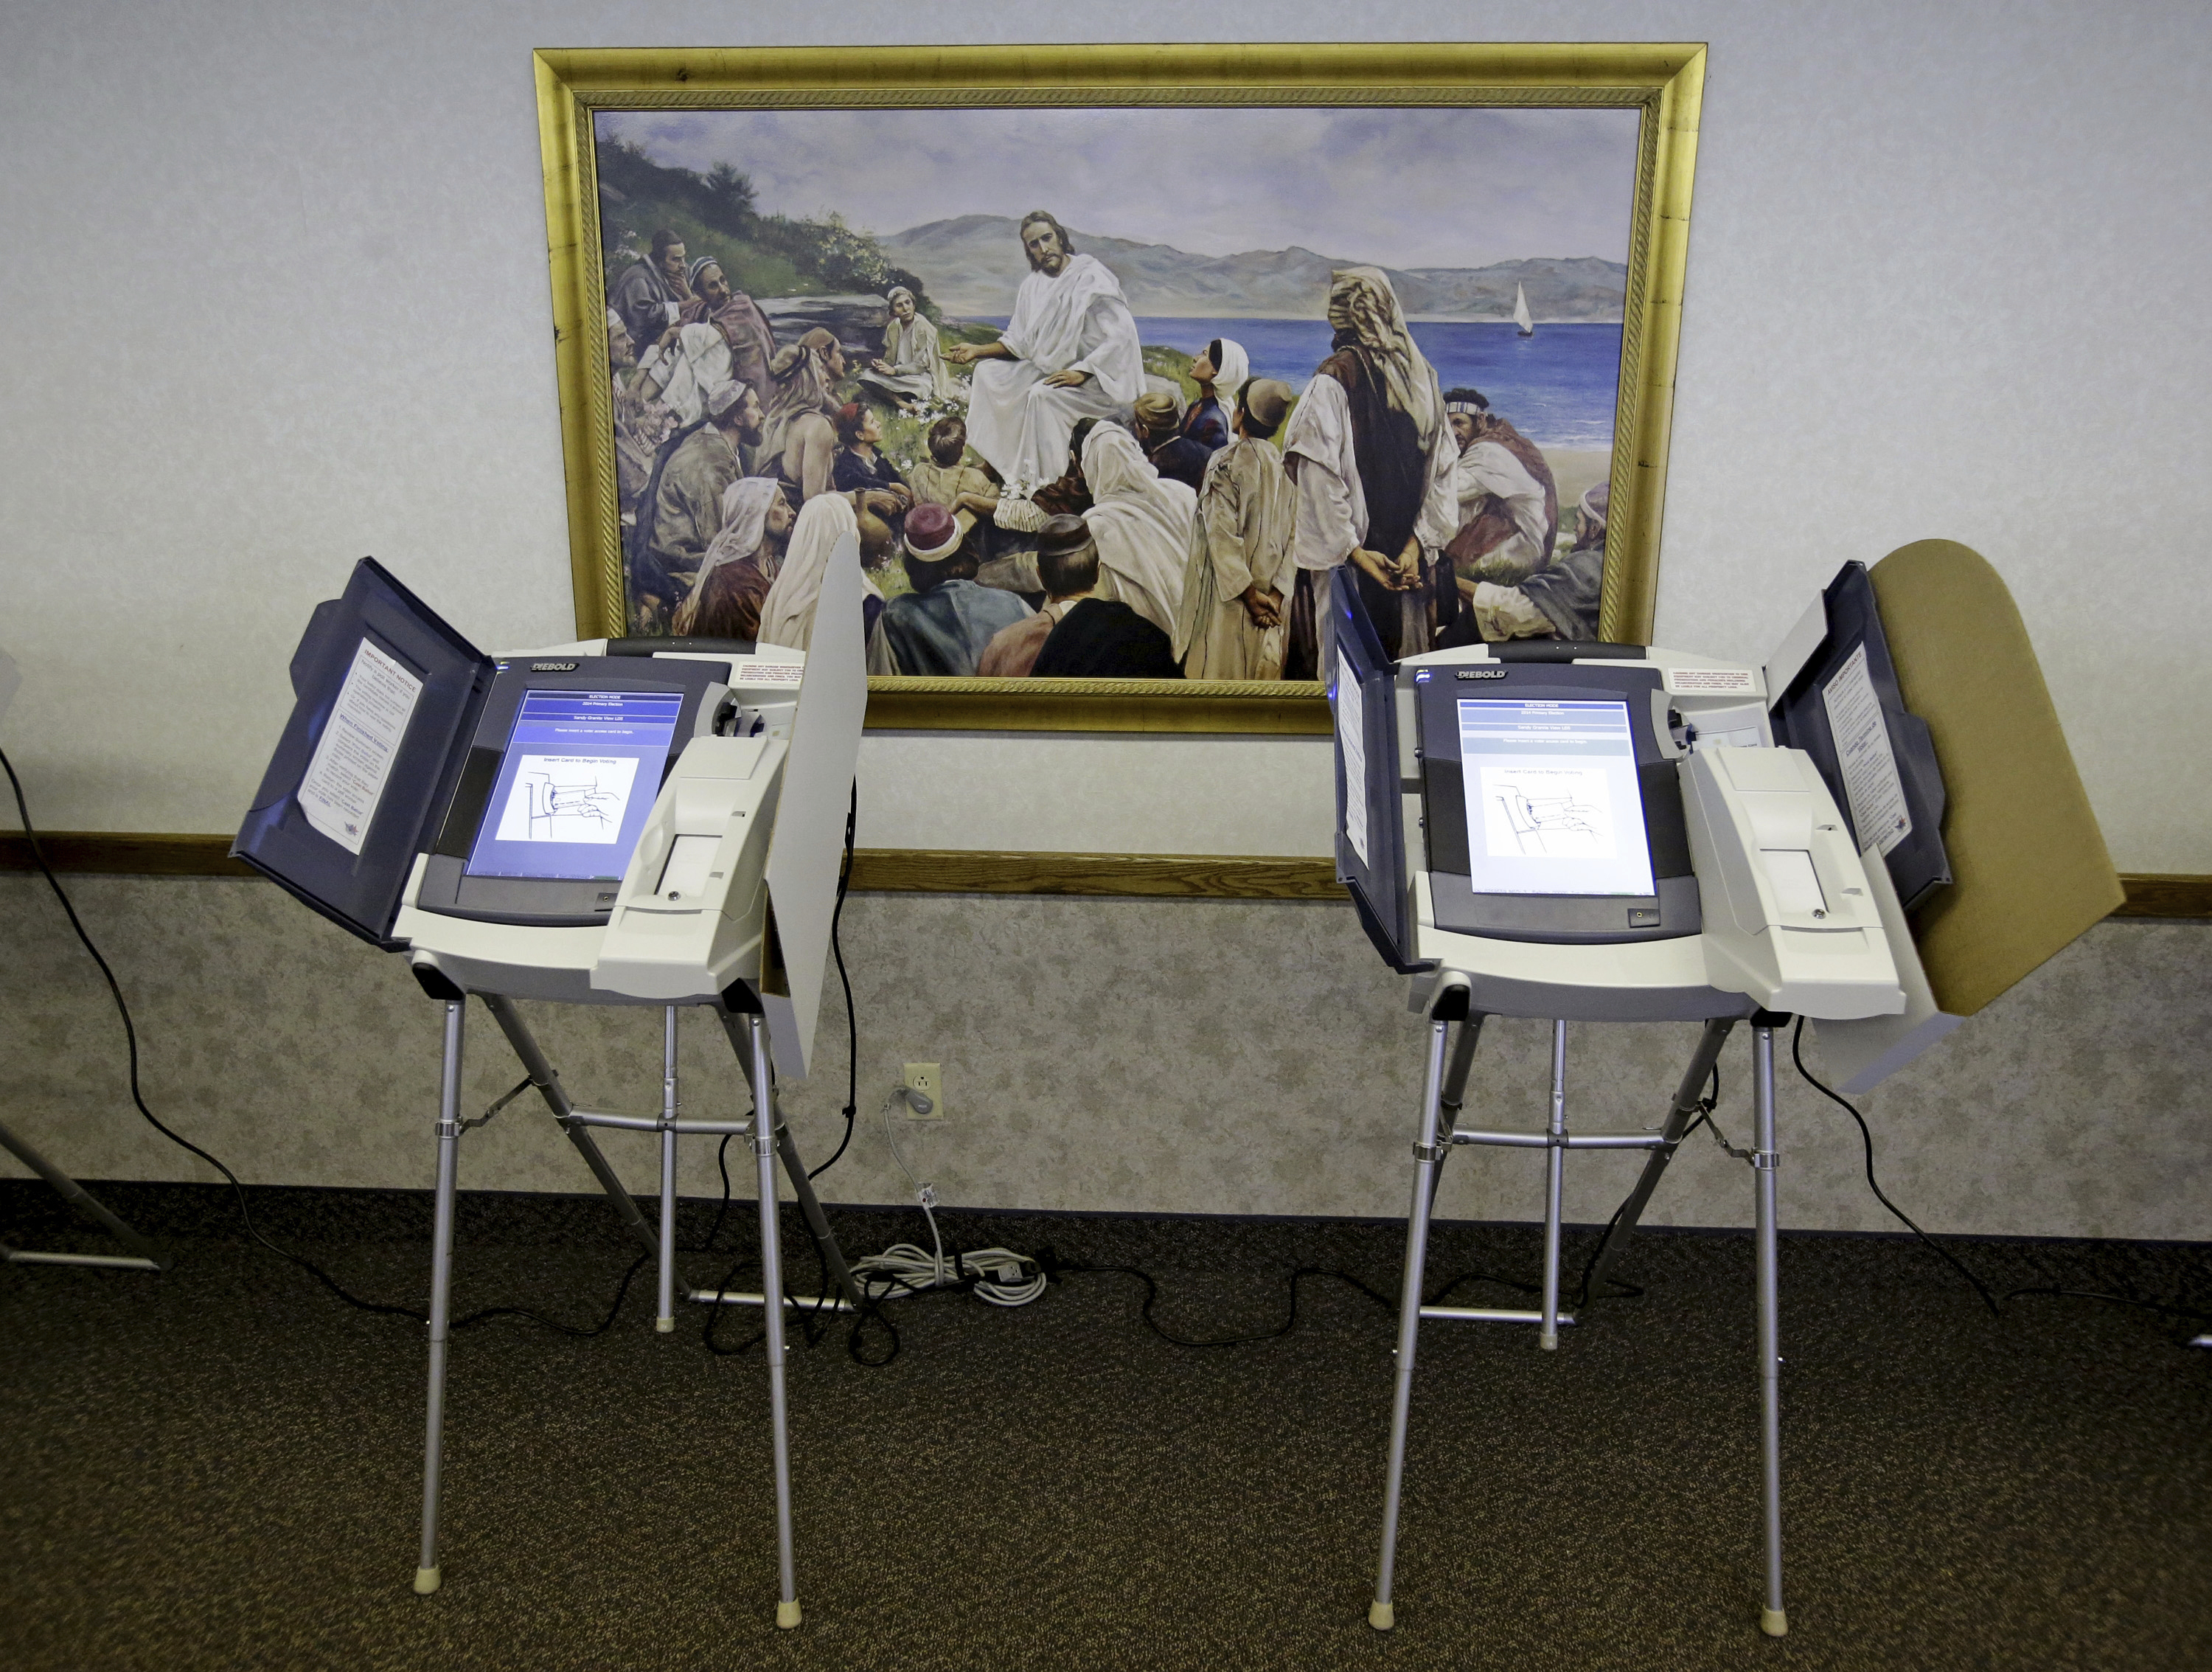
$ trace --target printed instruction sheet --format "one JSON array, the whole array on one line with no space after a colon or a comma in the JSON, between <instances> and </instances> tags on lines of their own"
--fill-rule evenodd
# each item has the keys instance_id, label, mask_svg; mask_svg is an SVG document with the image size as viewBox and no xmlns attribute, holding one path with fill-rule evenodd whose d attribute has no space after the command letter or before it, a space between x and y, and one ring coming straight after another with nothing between
<instances>
[{"instance_id":1,"label":"printed instruction sheet","mask_svg":"<svg viewBox=\"0 0 2212 1672\"><path fill-rule=\"evenodd\" d=\"M1886 722L1869 676L1865 644L1860 643L1825 685L1822 698L1844 780L1852 823L1862 852L1874 846L1886 857L1912 829Z\"/></svg>"},{"instance_id":2,"label":"printed instruction sheet","mask_svg":"<svg viewBox=\"0 0 2212 1672\"><path fill-rule=\"evenodd\" d=\"M295 797L311 826L351 853L360 854L384 792L392 763L424 684L401 664L365 638L361 642Z\"/></svg>"},{"instance_id":3,"label":"printed instruction sheet","mask_svg":"<svg viewBox=\"0 0 2212 1672\"><path fill-rule=\"evenodd\" d=\"M1334 708L1336 732L1345 773L1345 832L1362 866L1370 866L1367 819L1363 693L1348 660L1340 657Z\"/></svg>"}]
</instances>

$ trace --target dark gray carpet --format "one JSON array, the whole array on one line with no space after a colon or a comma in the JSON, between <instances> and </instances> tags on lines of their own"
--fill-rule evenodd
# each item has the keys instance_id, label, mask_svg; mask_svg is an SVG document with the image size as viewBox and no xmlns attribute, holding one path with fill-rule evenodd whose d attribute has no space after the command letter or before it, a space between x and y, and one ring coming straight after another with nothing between
<instances>
[{"instance_id":1,"label":"dark gray carpet","mask_svg":"<svg viewBox=\"0 0 2212 1672\"><path fill-rule=\"evenodd\" d=\"M837 1337L793 1359L802 1628L778 1633L763 1365L707 1354L695 1310L673 1338L653 1335L647 1273L609 1335L585 1341L502 1322L456 1337L451 1385L442 1593L414 1597L424 1359L419 1327L343 1308L305 1275L239 1241L221 1193L194 1187L110 1187L102 1196L144 1227L183 1234L167 1277L12 1267L0 1275L0 1662L14 1669L811 1667L895 1668L1617 1667L2201 1668L2212 1663L2212 1360L2174 1320L2069 1299L2023 1299L1996 1324L1948 1271L1909 1242L1792 1237L1783 1255L1790 1638L1760 1638L1750 1244L1740 1235L1644 1238L1620 1272L1646 1295L1600 1303L1553 1355L1522 1328L1436 1324L1425 1330L1393 1635L1366 1627L1382 1489L1391 1322L1342 1285L1308 1283L1298 1328L1285 1340L1201 1353L1174 1350L1142 1328L1133 1280L1079 1274L1019 1312L946 1296L895 1306L905 1349L888 1370L856 1367ZM1291 1268L1310 1260L1394 1287L1397 1228L943 1215L951 1237L1148 1265L1162 1280L1161 1322L1196 1335L1278 1321ZM579 1321L598 1315L630 1258L602 1204L469 1201L456 1305L521 1300ZM258 1191L271 1232L300 1241L358 1291L419 1303L428 1272L420 1198ZM2002 1282L2113 1286L2212 1309L2203 1249L1976 1243L1962 1251ZM1430 1270L1535 1273L1533 1229L1455 1226L1440 1234ZM17 1245L97 1247L28 1185L0 1185L0 1237ZM918 1215L848 1210L835 1216L855 1252L920 1232ZM718 1280L728 1256L687 1259L692 1277Z\"/></svg>"}]
</instances>

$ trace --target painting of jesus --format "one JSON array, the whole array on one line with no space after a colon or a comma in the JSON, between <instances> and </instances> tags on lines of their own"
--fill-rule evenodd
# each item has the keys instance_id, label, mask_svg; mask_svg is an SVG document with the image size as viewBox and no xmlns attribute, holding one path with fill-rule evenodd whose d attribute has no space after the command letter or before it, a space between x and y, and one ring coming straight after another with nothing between
<instances>
[{"instance_id":1,"label":"painting of jesus","mask_svg":"<svg viewBox=\"0 0 2212 1672\"><path fill-rule=\"evenodd\" d=\"M590 113L609 448L615 463L625 631L759 639L811 633L814 531L852 525L864 556L870 671L894 677L1306 681L1320 673L1316 607L1342 565L1392 656L1488 640L1599 638L1644 112L1606 106L599 108Z\"/></svg>"}]
</instances>

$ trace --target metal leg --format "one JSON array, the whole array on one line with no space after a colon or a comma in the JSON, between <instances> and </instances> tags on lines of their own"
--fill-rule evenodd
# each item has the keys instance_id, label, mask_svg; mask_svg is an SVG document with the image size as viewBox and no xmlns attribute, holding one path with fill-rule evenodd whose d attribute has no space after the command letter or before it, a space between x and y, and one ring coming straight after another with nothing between
<instances>
[{"instance_id":1,"label":"metal leg","mask_svg":"<svg viewBox=\"0 0 2212 1672\"><path fill-rule=\"evenodd\" d=\"M574 1107L551 1065L516 1011L511 1000L502 996L486 994L482 1000L501 1029L519 1060L568 1139L584 1159L627 1226L649 1252L658 1257L661 1242L587 1130L573 1119Z\"/></svg>"},{"instance_id":2,"label":"metal leg","mask_svg":"<svg viewBox=\"0 0 2212 1672\"><path fill-rule=\"evenodd\" d=\"M660 1135L660 1172L657 1332L669 1333L674 1330L677 1134L665 1129ZM671 1122L678 1118L678 1008L672 1005L665 1009L664 1044L663 1119Z\"/></svg>"},{"instance_id":3,"label":"metal leg","mask_svg":"<svg viewBox=\"0 0 2212 1672\"><path fill-rule=\"evenodd\" d=\"M770 1388L780 1587L776 1620L779 1628L797 1627L802 1618L796 1596L785 1365L786 1353L775 1161L777 1118L767 1033L761 1018L750 1015L744 1019L750 1048L750 1076L755 1110L752 1141L757 1166L762 1249L763 1311Z\"/></svg>"},{"instance_id":4,"label":"metal leg","mask_svg":"<svg viewBox=\"0 0 2212 1672\"><path fill-rule=\"evenodd\" d=\"M118 1242L133 1251L129 1256L44 1253L5 1249L4 1257L8 1262L88 1266L165 1271L170 1262L160 1249L102 1205L71 1177L0 1123L0 1145L39 1176L71 1206L96 1220Z\"/></svg>"},{"instance_id":5,"label":"metal leg","mask_svg":"<svg viewBox=\"0 0 2212 1672\"><path fill-rule=\"evenodd\" d=\"M437 1539L457 1166L465 1000L449 1001L446 1006L440 1111L437 1125L437 1161L432 1279L428 1323L428 1374L421 1547L412 1588L420 1596L437 1591L441 1581Z\"/></svg>"},{"instance_id":6,"label":"metal leg","mask_svg":"<svg viewBox=\"0 0 2212 1672\"><path fill-rule=\"evenodd\" d=\"M1559 1140L1565 1137L1565 1091L1567 1023L1558 1019L1553 1025L1551 1096L1548 1134L1554 1140L1547 1150L1544 1262L1539 1344L1541 1350L1554 1351L1558 1346L1562 1195L1565 1148Z\"/></svg>"},{"instance_id":7,"label":"metal leg","mask_svg":"<svg viewBox=\"0 0 2212 1672\"><path fill-rule=\"evenodd\" d=\"M1759 1625L1767 1636L1780 1637L1788 1631L1782 1586L1779 1401L1778 1398L1778 1255L1775 1128L1775 1089L1772 1019L1764 1014L1755 1020L1753 1032L1757 1274L1759 1352L1762 1391L1761 1444L1766 1594Z\"/></svg>"},{"instance_id":8,"label":"metal leg","mask_svg":"<svg viewBox=\"0 0 2212 1672\"><path fill-rule=\"evenodd\" d=\"M1430 1183L1430 1203L1431 1216L1440 1187L1443 1164L1452 1148L1449 1135L1457 1127L1463 1104L1464 1090L1476 1053L1483 1020L1480 1015L1471 1015L1459 1025L1445 1071L1440 1097L1440 1126L1443 1140Z\"/></svg>"},{"instance_id":9,"label":"metal leg","mask_svg":"<svg viewBox=\"0 0 2212 1672\"><path fill-rule=\"evenodd\" d=\"M1637 1184L1607 1234L1590 1271L1587 1286L1591 1295L1597 1292L1615 1258L1632 1237L1643 1213L1689 1125L1711 1073L1735 1024L1735 1018L1710 1019L1674 1095L1662 1130L1663 1145L1651 1152Z\"/></svg>"},{"instance_id":10,"label":"metal leg","mask_svg":"<svg viewBox=\"0 0 2212 1672\"><path fill-rule=\"evenodd\" d=\"M1437 1143L1448 1022L1432 1021L1424 1091L1413 1153L1415 1162L1402 1285L1383 1523L1376 1595L1370 1609L1369 1624L1377 1630L1389 1630L1395 1625L1391 1595L1425 1253L1433 1191L1433 1176L1443 1147ZM1464 1037L1472 1035L1480 1024L1470 1017Z\"/></svg>"},{"instance_id":11,"label":"metal leg","mask_svg":"<svg viewBox=\"0 0 2212 1672\"><path fill-rule=\"evenodd\" d=\"M820 1247L830 1270L850 1308L856 1310L864 1304L865 1297L826 1219L794 1140L786 1125L780 1119L773 1123L776 1146L805 1220ZM721 1012L720 1021L740 1061L750 1078L753 1047L750 1030L758 1024L759 1018Z\"/></svg>"},{"instance_id":12,"label":"metal leg","mask_svg":"<svg viewBox=\"0 0 2212 1672\"><path fill-rule=\"evenodd\" d=\"M1455 1123L1463 1104L1465 1089L1476 1054L1484 1019L1480 1014L1472 1014L1460 1024L1440 1091L1439 1101L1446 1132Z\"/></svg>"}]
</instances>

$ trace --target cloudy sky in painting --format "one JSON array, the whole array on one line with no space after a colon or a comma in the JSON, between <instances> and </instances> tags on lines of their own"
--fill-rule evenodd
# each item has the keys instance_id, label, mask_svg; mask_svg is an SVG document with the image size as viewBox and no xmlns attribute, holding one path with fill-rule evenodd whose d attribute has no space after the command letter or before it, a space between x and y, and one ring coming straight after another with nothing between
<instances>
[{"instance_id":1,"label":"cloudy sky in painting","mask_svg":"<svg viewBox=\"0 0 2212 1672\"><path fill-rule=\"evenodd\" d=\"M1013 216L1041 205L1084 231L1217 256L1300 246L1325 256L1398 266L1475 267L1519 258L1590 256L1626 261L1638 117L1633 110L1214 109L1125 110L971 110L746 112L649 111L601 113L599 135L640 143L655 160L702 171L726 160L753 179L762 210L801 217L839 211L849 223L881 235L969 213Z\"/></svg>"}]
</instances>

